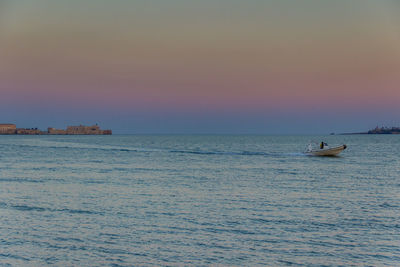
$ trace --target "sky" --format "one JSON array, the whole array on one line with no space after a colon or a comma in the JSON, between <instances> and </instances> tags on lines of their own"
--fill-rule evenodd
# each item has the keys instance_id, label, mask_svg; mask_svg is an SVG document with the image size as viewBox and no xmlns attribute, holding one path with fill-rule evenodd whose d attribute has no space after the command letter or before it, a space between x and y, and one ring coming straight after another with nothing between
<instances>
[{"instance_id":1,"label":"sky","mask_svg":"<svg viewBox=\"0 0 400 267\"><path fill-rule=\"evenodd\" d=\"M17 127L64 128L68 125L97 123L103 128L109 128L120 134L150 133L285 134L321 134L367 130L378 125L400 126L400 1L380 0L297 0L246 0L145 0L141 1L69 0L0 0L0 123L16 123Z\"/></svg>"}]
</instances>

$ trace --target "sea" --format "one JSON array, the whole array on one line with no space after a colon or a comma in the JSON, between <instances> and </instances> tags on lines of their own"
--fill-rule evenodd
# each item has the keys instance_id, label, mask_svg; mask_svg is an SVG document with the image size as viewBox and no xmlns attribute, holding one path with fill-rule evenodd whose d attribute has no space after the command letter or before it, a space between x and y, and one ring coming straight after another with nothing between
<instances>
[{"instance_id":1,"label":"sea","mask_svg":"<svg viewBox=\"0 0 400 267\"><path fill-rule=\"evenodd\" d=\"M265 136L261 135L123 135L101 136L3 136L0 141L0 266L330 266L400 266L400 135ZM338 157L315 157L302 154L308 143L322 141L335 145L345 144L349 147Z\"/></svg>"}]
</instances>

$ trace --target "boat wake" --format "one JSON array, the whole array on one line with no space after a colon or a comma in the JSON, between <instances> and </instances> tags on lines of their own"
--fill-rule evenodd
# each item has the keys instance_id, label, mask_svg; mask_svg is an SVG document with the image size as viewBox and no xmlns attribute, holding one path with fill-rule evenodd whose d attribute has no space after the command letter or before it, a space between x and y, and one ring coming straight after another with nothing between
<instances>
[{"instance_id":1,"label":"boat wake","mask_svg":"<svg viewBox=\"0 0 400 267\"><path fill-rule=\"evenodd\" d=\"M277 154L275 153L258 152L246 151L237 152L227 151L211 151L191 150L167 150L168 152L173 153L191 154L206 155L231 155L250 156L272 156Z\"/></svg>"},{"instance_id":2,"label":"boat wake","mask_svg":"<svg viewBox=\"0 0 400 267\"><path fill-rule=\"evenodd\" d=\"M164 148L148 148L126 147L107 145L88 144L72 142L49 141L45 140L41 140L33 143L28 142L24 143L15 144L11 144L8 146L15 146L27 148L46 148L55 149L78 150L92 150L111 151L122 152L145 153L168 153L181 154L204 155L238 156L248 156L271 157L284 157L291 156L293 157L304 156L304 153L292 153L274 152L252 151L229 151L207 150L187 150Z\"/></svg>"}]
</instances>

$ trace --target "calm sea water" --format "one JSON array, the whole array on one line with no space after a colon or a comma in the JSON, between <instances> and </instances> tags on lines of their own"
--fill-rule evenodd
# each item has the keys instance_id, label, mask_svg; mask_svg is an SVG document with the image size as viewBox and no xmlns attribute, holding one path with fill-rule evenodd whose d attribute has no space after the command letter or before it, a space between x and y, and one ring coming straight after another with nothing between
<instances>
[{"instance_id":1,"label":"calm sea water","mask_svg":"<svg viewBox=\"0 0 400 267\"><path fill-rule=\"evenodd\" d=\"M0 136L0 266L23 266L96 266L169 265L276 266L296 265L313 266L400 266L400 136L133 136L116 136ZM304 156L302 152L310 140L339 144L346 143L348 148L341 157L325 158Z\"/></svg>"}]
</instances>

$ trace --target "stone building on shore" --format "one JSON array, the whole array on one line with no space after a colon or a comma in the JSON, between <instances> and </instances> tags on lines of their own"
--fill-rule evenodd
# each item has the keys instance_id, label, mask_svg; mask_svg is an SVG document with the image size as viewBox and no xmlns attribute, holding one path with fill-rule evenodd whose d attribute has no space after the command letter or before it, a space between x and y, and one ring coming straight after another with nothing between
<instances>
[{"instance_id":1,"label":"stone building on shore","mask_svg":"<svg viewBox=\"0 0 400 267\"><path fill-rule=\"evenodd\" d=\"M66 130L53 128L51 127L49 127L48 130L48 134L51 135L64 135L68 134L66 132Z\"/></svg>"},{"instance_id":2,"label":"stone building on shore","mask_svg":"<svg viewBox=\"0 0 400 267\"><path fill-rule=\"evenodd\" d=\"M99 126L98 125L88 126L80 125L78 126L68 126L66 130L61 129L49 128L48 129L48 134L61 135L111 135L113 131L109 130L101 130Z\"/></svg>"},{"instance_id":3,"label":"stone building on shore","mask_svg":"<svg viewBox=\"0 0 400 267\"><path fill-rule=\"evenodd\" d=\"M4 123L6 124L0 124L0 134L16 134L16 125L14 124Z\"/></svg>"},{"instance_id":4,"label":"stone building on shore","mask_svg":"<svg viewBox=\"0 0 400 267\"><path fill-rule=\"evenodd\" d=\"M12 134L23 135L111 135L113 130L101 130L97 124L92 126L86 126L82 125L76 126L68 126L66 130L49 127L47 131L42 131L37 128L16 128L16 124L0 124L0 135Z\"/></svg>"},{"instance_id":5,"label":"stone building on shore","mask_svg":"<svg viewBox=\"0 0 400 267\"><path fill-rule=\"evenodd\" d=\"M21 135L35 135L48 134L45 132L43 132L36 128L30 128L32 129L26 128L17 128L16 130L16 134Z\"/></svg>"}]
</instances>

